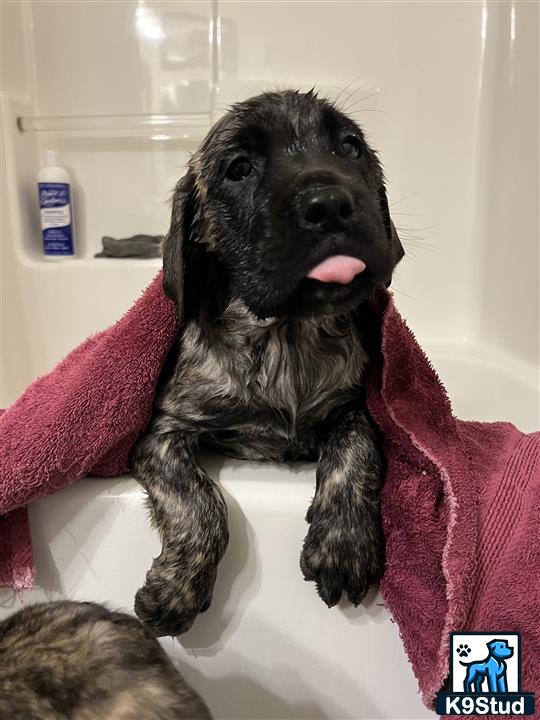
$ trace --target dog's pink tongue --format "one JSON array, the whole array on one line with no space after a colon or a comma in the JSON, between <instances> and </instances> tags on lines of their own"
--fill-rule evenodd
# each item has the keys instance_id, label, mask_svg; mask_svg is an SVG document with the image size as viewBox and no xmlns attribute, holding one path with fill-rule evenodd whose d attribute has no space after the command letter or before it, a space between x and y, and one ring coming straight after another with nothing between
<instances>
[{"instance_id":1,"label":"dog's pink tongue","mask_svg":"<svg viewBox=\"0 0 540 720\"><path fill-rule=\"evenodd\" d=\"M308 273L307 277L321 282L330 283L348 284L353 280L355 276L364 271L366 267L365 263L361 260L350 256L340 255L335 255L326 259L315 267Z\"/></svg>"}]
</instances>

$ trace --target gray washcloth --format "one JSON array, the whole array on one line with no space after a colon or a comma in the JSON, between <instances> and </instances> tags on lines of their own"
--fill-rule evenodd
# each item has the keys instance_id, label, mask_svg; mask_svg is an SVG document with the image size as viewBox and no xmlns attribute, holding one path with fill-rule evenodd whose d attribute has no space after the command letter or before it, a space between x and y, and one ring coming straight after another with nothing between
<instances>
[{"instance_id":1,"label":"gray washcloth","mask_svg":"<svg viewBox=\"0 0 540 720\"><path fill-rule=\"evenodd\" d=\"M161 256L161 242L164 236L158 235L155 236L142 234L138 234L131 237L119 239L107 236L102 237L103 250L95 255L95 257L116 258L156 258Z\"/></svg>"}]
</instances>

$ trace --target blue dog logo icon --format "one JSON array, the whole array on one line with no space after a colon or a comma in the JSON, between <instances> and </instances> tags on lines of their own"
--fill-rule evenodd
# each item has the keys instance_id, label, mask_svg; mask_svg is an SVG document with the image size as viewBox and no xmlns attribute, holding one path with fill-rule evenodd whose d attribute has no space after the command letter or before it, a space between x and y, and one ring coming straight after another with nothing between
<instances>
[{"instance_id":1,"label":"blue dog logo icon","mask_svg":"<svg viewBox=\"0 0 540 720\"><path fill-rule=\"evenodd\" d=\"M484 660L480 661L465 662L461 659L459 663L467 668L463 686L465 693L480 693L484 692L499 693L508 691L506 660L512 656L514 651L508 644L507 640L495 639L487 643L488 655ZM487 688L483 688L484 683L487 679Z\"/></svg>"},{"instance_id":2,"label":"blue dog logo icon","mask_svg":"<svg viewBox=\"0 0 540 720\"><path fill-rule=\"evenodd\" d=\"M514 717L534 715L535 709L535 692L523 691L521 685L521 664L522 650L521 633L501 630L493 632L474 631L464 632L451 632L449 640L449 671L448 684L445 689L437 693L435 707L437 714L445 716L457 715L464 716L499 716Z\"/></svg>"}]
</instances>

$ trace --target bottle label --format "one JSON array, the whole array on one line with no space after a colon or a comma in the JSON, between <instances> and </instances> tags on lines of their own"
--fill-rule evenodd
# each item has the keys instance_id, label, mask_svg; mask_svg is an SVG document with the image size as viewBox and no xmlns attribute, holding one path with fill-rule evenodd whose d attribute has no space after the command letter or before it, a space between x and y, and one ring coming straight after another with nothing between
<instances>
[{"instance_id":1,"label":"bottle label","mask_svg":"<svg viewBox=\"0 0 540 720\"><path fill-rule=\"evenodd\" d=\"M38 183L41 221L44 249L45 255L74 255L70 198L70 188L68 184L46 182L48 183Z\"/></svg>"}]
</instances>

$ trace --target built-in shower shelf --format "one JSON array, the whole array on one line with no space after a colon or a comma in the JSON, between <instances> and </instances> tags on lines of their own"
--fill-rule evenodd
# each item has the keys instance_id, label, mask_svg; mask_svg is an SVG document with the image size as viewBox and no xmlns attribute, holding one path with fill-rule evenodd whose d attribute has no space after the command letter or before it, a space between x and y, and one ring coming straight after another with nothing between
<instances>
[{"instance_id":1,"label":"built-in shower shelf","mask_svg":"<svg viewBox=\"0 0 540 720\"><path fill-rule=\"evenodd\" d=\"M156 141L181 140L198 140L207 132L212 120L208 113L178 113L173 114L109 115L65 116L22 116L17 118L17 126L22 133L37 133L66 134L90 137L141 137Z\"/></svg>"},{"instance_id":2,"label":"built-in shower shelf","mask_svg":"<svg viewBox=\"0 0 540 720\"><path fill-rule=\"evenodd\" d=\"M139 258L97 258L90 256L80 256L71 258L51 260L34 252L21 256L21 263L25 266L34 270L54 273L80 271L86 269L92 272L96 270L132 271L136 270L149 273L149 277L156 275L162 267L162 257L145 259Z\"/></svg>"}]
</instances>

